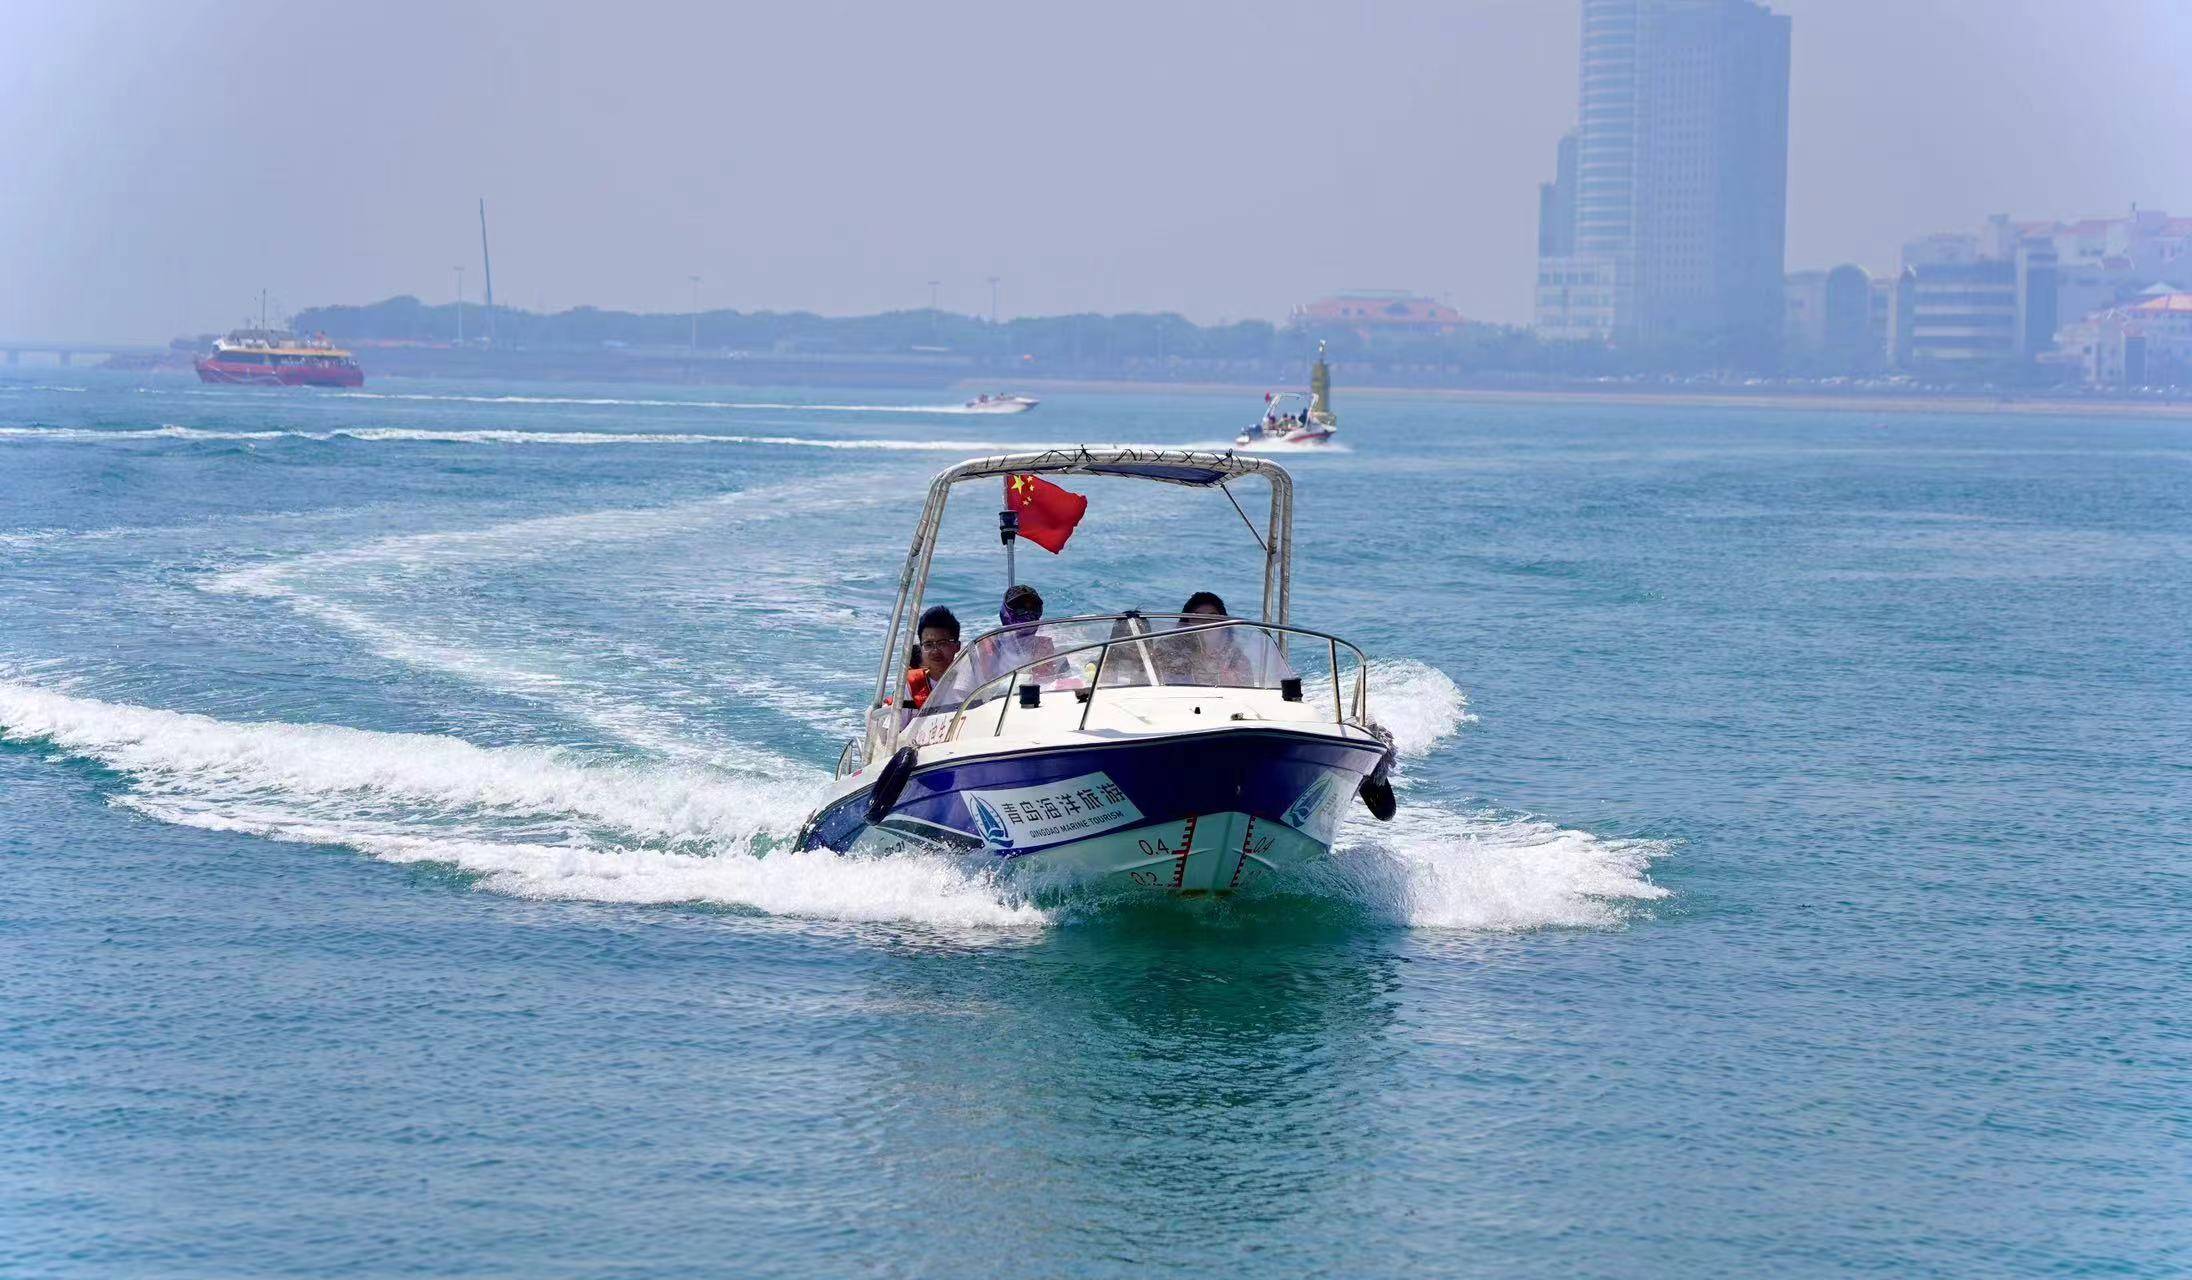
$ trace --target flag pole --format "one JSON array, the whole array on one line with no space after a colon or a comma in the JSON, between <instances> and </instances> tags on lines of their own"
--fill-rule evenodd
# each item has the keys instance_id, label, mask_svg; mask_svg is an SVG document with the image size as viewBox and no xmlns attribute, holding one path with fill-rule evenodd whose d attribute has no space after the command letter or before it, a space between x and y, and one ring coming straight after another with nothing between
<instances>
[{"instance_id":1,"label":"flag pole","mask_svg":"<svg viewBox=\"0 0 2192 1280\"><path fill-rule=\"evenodd\" d=\"M999 531L1001 541L1005 549L1007 576L1006 591L1018 583L1015 570L1015 546L1018 533L1019 521L1018 512L1006 510L999 513Z\"/></svg>"}]
</instances>

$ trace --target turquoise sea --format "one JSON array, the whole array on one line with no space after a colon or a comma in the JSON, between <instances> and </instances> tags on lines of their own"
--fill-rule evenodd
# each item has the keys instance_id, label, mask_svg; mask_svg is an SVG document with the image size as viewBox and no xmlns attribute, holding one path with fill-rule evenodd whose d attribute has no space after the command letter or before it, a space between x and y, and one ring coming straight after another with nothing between
<instances>
[{"instance_id":1,"label":"turquoise sea","mask_svg":"<svg viewBox=\"0 0 2192 1280\"><path fill-rule=\"evenodd\" d=\"M958 458L1054 441L1221 442L1258 408L1252 396L1056 393L1025 417L960 415L951 394L376 382L360 394L202 387L184 379L18 369L0 380L0 1274L10 1277L1333 1276L2175 1276L2192 1263L2192 421L1449 402L1340 393L1344 451L1287 458L1298 479L1295 621L1355 638L1373 657L1372 708L1403 746L1398 820L1348 819L1328 876L1295 893L1141 905L1037 895L940 859L869 862L784 852L875 681L881 629L927 477ZM1253 544L1219 495L1102 487L1064 556L1022 556L1053 611L1167 610L1204 585L1251 605ZM1003 585L987 511L966 511L937 588L975 622Z\"/></svg>"}]
</instances>

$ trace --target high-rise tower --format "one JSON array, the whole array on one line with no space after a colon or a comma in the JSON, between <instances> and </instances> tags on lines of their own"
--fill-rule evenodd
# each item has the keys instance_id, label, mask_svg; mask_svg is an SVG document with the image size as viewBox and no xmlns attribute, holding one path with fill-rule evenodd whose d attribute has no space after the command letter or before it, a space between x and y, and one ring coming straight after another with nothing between
<instances>
[{"instance_id":1,"label":"high-rise tower","mask_svg":"<svg viewBox=\"0 0 2192 1280\"><path fill-rule=\"evenodd\" d=\"M1569 250L1541 256L1537 304L1539 329L1548 336L1638 342L1704 340L1738 359L1770 358L1778 339L1782 297L1786 202L1790 22L1752 0L1582 0L1580 121L1572 143L1564 139L1559 176L1541 197L1541 222L1572 208L1572 234L1540 226L1540 245Z\"/></svg>"}]
</instances>

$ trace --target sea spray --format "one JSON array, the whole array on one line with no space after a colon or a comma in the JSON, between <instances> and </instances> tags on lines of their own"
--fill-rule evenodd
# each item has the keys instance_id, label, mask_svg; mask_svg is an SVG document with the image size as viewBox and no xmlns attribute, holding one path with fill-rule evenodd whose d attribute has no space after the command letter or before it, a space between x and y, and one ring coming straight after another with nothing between
<instances>
[{"instance_id":1,"label":"sea spray","mask_svg":"<svg viewBox=\"0 0 2192 1280\"><path fill-rule=\"evenodd\" d=\"M864 860L823 853L790 854L784 845L826 787L819 769L772 777L736 776L701 767L593 759L558 748L484 747L443 735L385 733L329 725L242 722L113 702L0 680L0 740L41 743L112 769L128 780L116 803L161 821L291 841L344 846L390 862L445 864L478 877L482 889L527 897L620 902L703 903L797 917L1019 928L1053 921L1057 907L1037 903L991 864L939 854ZM1665 896L1644 871L1666 849L1655 842L1610 840L1546 823L1421 805L1387 826L1350 819L1332 856L1304 887L1355 902L1400 926L1500 930L1616 923L1629 905Z\"/></svg>"}]
</instances>

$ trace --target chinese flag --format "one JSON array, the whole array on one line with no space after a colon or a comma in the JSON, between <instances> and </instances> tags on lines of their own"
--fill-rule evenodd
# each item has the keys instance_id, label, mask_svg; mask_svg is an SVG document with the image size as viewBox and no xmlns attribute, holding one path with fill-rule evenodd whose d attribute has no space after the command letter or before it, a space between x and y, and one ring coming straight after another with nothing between
<instances>
[{"instance_id":1,"label":"chinese flag","mask_svg":"<svg viewBox=\"0 0 2192 1280\"><path fill-rule=\"evenodd\" d=\"M1005 477L1006 508L1019 514L1019 532L1021 536L1054 554L1060 553L1087 509L1088 501L1085 496L1073 493L1033 475L1015 474Z\"/></svg>"}]
</instances>

